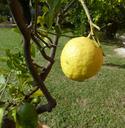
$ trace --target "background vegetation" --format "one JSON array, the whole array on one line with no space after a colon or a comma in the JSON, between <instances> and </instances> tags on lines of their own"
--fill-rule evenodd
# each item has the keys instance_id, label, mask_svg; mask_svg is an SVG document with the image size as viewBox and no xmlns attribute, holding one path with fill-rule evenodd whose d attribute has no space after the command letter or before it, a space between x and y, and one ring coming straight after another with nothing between
<instances>
[{"instance_id":1,"label":"background vegetation","mask_svg":"<svg viewBox=\"0 0 125 128\"><path fill-rule=\"evenodd\" d=\"M115 128L113 127L123 128L125 121L125 97L124 93L125 89L124 85L125 81L124 79L125 73L125 60L119 56L115 54L114 49L120 46L116 40L108 42L103 40L101 43L105 54L105 60L101 70L97 75L83 82L75 82L67 79L64 75L61 70L60 63L60 54L64 45L71 38L62 36L59 41L54 65L48 77L45 82L49 90L56 99L58 104L56 108L50 113L44 113L40 115L40 119L47 124L52 128L76 128L74 127L83 128ZM22 38L21 35L17 29L4 29L0 28L0 83L0 105L2 104L1 100L9 104L8 101L14 103L18 104L18 102L22 101L24 94L31 90L32 85L34 85L32 78L26 66L24 58ZM91 15L94 22L101 27L101 32L99 33L105 33L100 36L106 39L113 39L118 29L125 27L125 0L86 0L86 4L89 9ZM66 13L63 19L60 27L62 35L75 36L87 35L89 32L89 24L87 18L83 9L79 1L74 0L72 6ZM55 26L55 18L60 10L61 10L71 1L65 0L57 0L53 1L49 0L40 0L42 8L40 8L40 16L38 20L40 29L42 29L48 32L53 32L53 26ZM3 0L0 0L0 22L6 22L7 16L10 15L8 8L7 2ZM33 45L32 50L32 56L37 59L35 60L39 63L45 63L41 58L39 53ZM45 97L39 98L45 103ZM46 2L50 3L49 4L50 8L47 7ZM34 1L32 1L33 5L32 9L34 9Z\"/></svg>"},{"instance_id":2,"label":"background vegetation","mask_svg":"<svg viewBox=\"0 0 125 128\"><path fill-rule=\"evenodd\" d=\"M125 14L124 16L125 8L125 1L123 0L86 0L86 4L89 9L91 15L93 19L94 23L101 27L101 31L102 31L109 35L113 32L115 33L117 29L119 29L125 26ZM63 22L62 31L65 30L67 30L63 28L71 28L73 33L74 33L78 35L88 34L89 29L89 25L84 11L79 1L77 0L73 0L74 2L72 6L66 13L66 17L64 19L63 17ZM55 2L50 2L49 0L40 0L40 4L41 8L40 14L42 18L41 26L42 24L42 26L46 24L46 26L50 27L53 24L54 20L53 18L59 10L64 8L64 6L70 2L72 1L64 0L58 0ZM7 16L11 16L6 0L0 0L0 22L2 22L6 20L7 18ZM47 8L46 1L52 6L53 10L48 10ZM34 14L34 10L33 12L35 6L34 4L34 0L32 0L32 14Z\"/></svg>"},{"instance_id":3,"label":"background vegetation","mask_svg":"<svg viewBox=\"0 0 125 128\"><path fill-rule=\"evenodd\" d=\"M69 38L63 37L59 40L59 44L56 56L56 61L54 66L47 80L46 79L47 86L52 94L57 100L58 106L50 113L45 113L40 116L41 120L52 128L76 128L74 127L83 128L96 128L100 127L115 128L113 127L123 128L125 121L124 115L125 117L125 89L124 85L125 81L124 77L125 75L125 60L114 53L114 48L117 48L118 46L113 44L108 46L106 42L102 42L103 49L106 55L104 64L101 70L97 75L90 79L83 82L75 82L68 79L64 76L61 70L60 63L60 54L63 47ZM11 48L11 53L16 53L15 49L20 49L21 43L21 36L13 31L12 29L0 29L0 46L1 44L0 50L1 54L0 55L0 76L4 75L5 79L10 70L10 69L7 70L6 60L7 58L5 51ZM16 81L19 79L13 77L16 76L12 73L12 77L9 77L9 81L15 81L16 85L13 85L17 87L20 84ZM24 88L28 85L23 85ZM1 88L2 86L5 84L1 84ZM4 62L2 61L4 57Z\"/></svg>"}]
</instances>

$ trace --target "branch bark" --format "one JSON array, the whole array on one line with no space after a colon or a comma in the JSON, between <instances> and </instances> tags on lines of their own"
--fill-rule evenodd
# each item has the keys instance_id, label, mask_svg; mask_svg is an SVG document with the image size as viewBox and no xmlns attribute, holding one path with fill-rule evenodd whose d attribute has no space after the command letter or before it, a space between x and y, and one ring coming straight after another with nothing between
<instances>
[{"instance_id":1,"label":"branch bark","mask_svg":"<svg viewBox=\"0 0 125 128\"><path fill-rule=\"evenodd\" d=\"M31 56L30 46L31 46L30 42L31 38L31 28L29 28L24 19L23 13L24 13L18 0L8 0L8 3L11 11L20 30L24 38L24 49L25 59L28 67L32 76L43 93L46 98L48 102L48 104L44 105L41 106L41 108L43 110L45 110L40 112L39 113L47 111L49 112L50 111L56 106L56 100L52 97L50 93L47 89L45 85L43 80L40 77L35 69ZM50 68L46 70L50 71L52 69ZM46 109L43 109L42 108L44 108L45 105L46 107ZM36 110L38 111L40 109L40 107L39 109Z\"/></svg>"}]
</instances>

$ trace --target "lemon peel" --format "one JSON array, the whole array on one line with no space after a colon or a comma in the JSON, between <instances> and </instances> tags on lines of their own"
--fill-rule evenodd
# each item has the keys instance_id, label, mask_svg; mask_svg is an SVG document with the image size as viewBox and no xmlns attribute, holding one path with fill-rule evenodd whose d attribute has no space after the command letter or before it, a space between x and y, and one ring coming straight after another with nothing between
<instances>
[{"instance_id":1,"label":"lemon peel","mask_svg":"<svg viewBox=\"0 0 125 128\"><path fill-rule=\"evenodd\" d=\"M78 81L84 81L84 80L89 78L95 75L100 70L101 66L103 63L103 53L102 49L99 44L95 41L87 37L75 37L77 38L73 38L67 42L63 49L60 57L61 65L62 70L66 76L70 79Z\"/></svg>"}]
</instances>

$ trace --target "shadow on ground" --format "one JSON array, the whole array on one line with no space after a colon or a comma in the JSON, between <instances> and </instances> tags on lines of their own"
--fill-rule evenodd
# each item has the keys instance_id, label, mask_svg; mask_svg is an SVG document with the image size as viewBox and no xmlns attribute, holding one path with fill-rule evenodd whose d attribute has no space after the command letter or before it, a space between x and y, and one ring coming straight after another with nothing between
<instances>
[{"instance_id":1,"label":"shadow on ground","mask_svg":"<svg viewBox=\"0 0 125 128\"><path fill-rule=\"evenodd\" d=\"M125 68L125 64L121 65L110 63L105 63L107 64L103 64L103 66L111 67L114 68L112 67L117 68Z\"/></svg>"}]
</instances>

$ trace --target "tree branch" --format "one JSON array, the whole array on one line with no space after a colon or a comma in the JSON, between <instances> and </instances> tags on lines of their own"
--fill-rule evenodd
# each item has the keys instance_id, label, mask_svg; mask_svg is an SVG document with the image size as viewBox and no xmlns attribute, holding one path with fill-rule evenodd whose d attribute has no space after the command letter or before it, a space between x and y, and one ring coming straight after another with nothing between
<instances>
[{"instance_id":1,"label":"tree branch","mask_svg":"<svg viewBox=\"0 0 125 128\"><path fill-rule=\"evenodd\" d=\"M18 0L8 0L8 3L13 15L18 26L24 38L24 53L26 62L32 76L43 93L46 98L48 102L49 109L51 109L56 106L56 102L54 98L52 97L50 93L47 89L43 81L39 76L37 73L36 69L35 68L31 57L31 53L30 49L31 45L30 43L31 35L31 28L28 28L28 27L25 20L23 18L23 14L22 10L23 11L20 4ZM46 109L45 112L46 110L50 111L51 110Z\"/></svg>"},{"instance_id":2,"label":"tree branch","mask_svg":"<svg viewBox=\"0 0 125 128\"><path fill-rule=\"evenodd\" d=\"M61 13L61 15L64 15L72 6L75 2L77 0L71 0L70 3L65 6Z\"/></svg>"},{"instance_id":3,"label":"tree branch","mask_svg":"<svg viewBox=\"0 0 125 128\"><path fill-rule=\"evenodd\" d=\"M41 54L44 58L45 59L51 62L53 62L53 59L46 54L45 50L46 46L42 47L37 39L33 34L32 37L32 38L35 43L37 46Z\"/></svg>"},{"instance_id":4,"label":"tree branch","mask_svg":"<svg viewBox=\"0 0 125 128\"><path fill-rule=\"evenodd\" d=\"M46 37L50 42L52 46L53 44L52 39L48 36L43 34L38 31L37 30L37 34L42 37Z\"/></svg>"},{"instance_id":5,"label":"tree branch","mask_svg":"<svg viewBox=\"0 0 125 128\"><path fill-rule=\"evenodd\" d=\"M53 62L48 62L48 63L45 68L46 68L46 70L40 74L40 76L44 81L45 79L48 75L53 65L54 64L54 59L57 47L52 47L50 53L50 57L53 61ZM60 31L59 33L60 29L59 24L60 18L59 20L60 16L58 13L56 20L55 30L56 32L55 37L54 35L53 45L56 46L58 45L58 41L60 36Z\"/></svg>"},{"instance_id":6,"label":"tree branch","mask_svg":"<svg viewBox=\"0 0 125 128\"><path fill-rule=\"evenodd\" d=\"M35 0L35 33L37 30L37 22L38 10L38 0Z\"/></svg>"},{"instance_id":7,"label":"tree branch","mask_svg":"<svg viewBox=\"0 0 125 128\"><path fill-rule=\"evenodd\" d=\"M26 95L25 96L24 100L26 100L34 93L39 89L38 85L33 91Z\"/></svg>"},{"instance_id":8,"label":"tree branch","mask_svg":"<svg viewBox=\"0 0 125 128\"><path fill-rule=\"evenodd\" d=\"M88 21L90 25L90 32L89 36L93 36L94 35L93 28L97 28L95 29L100 30L100 27L93 23L93 22L88 9L84 1L85 0L79 0L85 12L88 19Z\"/></svg>"},{"instance_id":9,"label":"tree branch","mask_svg":"<svg viewBox=\"0 0 125 128\"><path fill-rule=\"evenodd\" d=\"M71 38L77 37L78 36L73 36L62 34L59 35L61 36ZM55 32L56 33L48 31L48 34L55 35L59 34ZM43 29L38 29L42 32L45 32L45 30Z\"/></svg>"}]
</instances>

